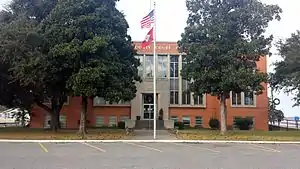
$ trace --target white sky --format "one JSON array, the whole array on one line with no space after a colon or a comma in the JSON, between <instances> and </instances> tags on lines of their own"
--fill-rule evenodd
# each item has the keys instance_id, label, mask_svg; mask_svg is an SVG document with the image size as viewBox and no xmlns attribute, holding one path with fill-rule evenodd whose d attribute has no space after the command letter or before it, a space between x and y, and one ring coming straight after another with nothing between
<instances>
[{"instance_id":1,"label":"white sky","mask_svg":"<svg viewBox=\"0 0 300 169\"><path fill-rule=\"evenodd\" d=\"M156 0L157 33L157 41L178 41L180 38L186 24L186 20L188 15L185 5L185 0ZM268 3L277 4L283 9L282 18L281 22L272 22L269 27L267 31L268 34L273 34L275 38L274 42L275 41L281 38L285 38L289 37L291 33L295 32L296 30L300 30L300 23L298 20L298 16L300 16L300 0L262 0L263 2ZM140 29L139 23L142 17L143 17L149 12L150 8L150 4L152 0L121 0L118 3L118 9L124 12L125 15L130 27L129 32L133 40L138 41L142 41L145 37L146 31ZM281 101L281 104L277 107L284 112L286 117L288 117L300 115L300 108L292 108L293 103L291 100L291 96L287 96L286 94L281 93L276 95ZM280 58L276 54L276 50L274 47L272 50L273 56L268 58L269 60L269 65L273 62ZM0 4L4 4L8 2L8 0L0 0ZM269 71L272 71L272 67L269 66Z\"/></svg>"}]
</instances>

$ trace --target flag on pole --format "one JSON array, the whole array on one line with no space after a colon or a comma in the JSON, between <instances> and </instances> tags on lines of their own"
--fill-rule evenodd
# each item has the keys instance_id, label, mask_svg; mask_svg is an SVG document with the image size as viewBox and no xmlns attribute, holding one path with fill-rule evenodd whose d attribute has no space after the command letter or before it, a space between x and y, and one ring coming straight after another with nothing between
<instances>
[{"instance_id":1,"label":"flag on pole","mask_svg":"<svg viewBox=\"0 0 300 169\"><path fill-rule=\"evenodd\" d=\"M142 47L145 47L149 45L153 42L154 38L153 33L153 28L151 28L151 29L147 34L143 42L142 43Z\"/></svg>"},{"instance_id":2,"label":"flag on pole","mask_svg":"<svg viewBox=\"0 0 300 169\"><path fill-rule=\"evenodd\" d=\"M140 23L141 23L141 27L142 29L146 28L150 28L152 26L150 25L154 23L154 8L147 16L143 17Z\"/></svg>"}]
</instances>

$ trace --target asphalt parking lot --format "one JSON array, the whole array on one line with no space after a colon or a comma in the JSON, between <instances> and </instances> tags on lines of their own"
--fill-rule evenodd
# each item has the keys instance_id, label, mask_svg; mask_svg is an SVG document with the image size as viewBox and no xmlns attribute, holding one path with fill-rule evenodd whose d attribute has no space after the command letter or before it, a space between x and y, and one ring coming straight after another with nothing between
<instances>
[{"instance_id":1,"label":"asphalt parking lot","mask_svg":"<svg viewBox=\"0 0 300 169\"><path fill-rule=\"evenodd\" d=\"M300 145L283 145L241 144L202 144L180 143L0 143L1 152L0 157L0 168L3 169L222 169L276 169L299 168Z\"/></svg>"}]
</instances>

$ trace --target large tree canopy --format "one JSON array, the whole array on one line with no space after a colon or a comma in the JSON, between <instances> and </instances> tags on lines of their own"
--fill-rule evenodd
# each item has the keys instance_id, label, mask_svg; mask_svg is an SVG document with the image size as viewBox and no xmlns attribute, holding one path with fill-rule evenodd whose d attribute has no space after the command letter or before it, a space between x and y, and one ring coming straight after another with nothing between
<instances>
[{"instance_id":1,"label":"large tree canopy","mask_svg":"<svg viewBox=\"0 0 300 169\"><path fill-rule=\"evenodd\" d=\"M135 95L136 90L135 86L135 82L140 80L137 73L138 60L134 58L134 48L132 45L131 38L127 33L128 25L122 13L116 9L116 0L108 0L104 1L94 0L67 0L63 1L51 0L46 1L42 0L13 0L8 6L8 10L4 11L1 18L3 22L0 33L0 37L2 59L8 66L10 81L14 80L23 88L30 91L36 104L48 111L51 116L51 125L56 131L59 126L59 113L68 94L87 97L100 96L111 102L123 100L131 100ZM44 105L42 101L46 98L51 98L51 107Z\"/></svg>"},{"instance_id":2,"label":"large tree canopy","mask_svg":"<svg viewBox=\"0 0 300 169\"><path fill-rule=\"evenodd\" d=\"M284 89L284 92L289 93L294 95L293 99L295 102L294 106L299 106L300 104L300 31L296 31L298 32L292 34L290 38L283 40L279 41L277 46L278 48L279 54L282 58L282 60L275 63L275 72L273 76L273 81L272 85L277 89Z\"/></svg>"},{"instance_id":3,"label":"large tree canopy","mask_svg":"<svg viewBox=\"0 0 300 169\"><path fill-rule=\"evenodd\" d=\"M115 0L103 1L91 0L87 1L77 0L66 0L64 1L59 1L49 15L40 25L39 33L43 35L44 41L42 51L49 54L43 57L44 62L48 64L47 70L54 74L53 78L60 78L58 79L48 79L47 83L53 83L57 84L58 80L63 83L58 85L65 87L68 83L68 88L73 95L82 96L82 110L80 128L80 133L84 135L85 131L85 124L87 101L89 97L99 96L110 102L128 101L134 98L136 90L135 82L140 80L137 73L138 61L134 56L135 52L131 41L131 37L127 34L128 25L123 14L116 9Z\"/></svg>"},{"instance_id":4,"label":"large tree canopy","mask_svg":"<svg viewBox=\"0 0 300 169\"><path fill-rule=\"evenodd\" d=\"M278 6L272 5L266 5L257 0L187 0L186 4L189 14L185 31L182 35L182 39L178 43L181 50L187 54L186 60L187 64L183 67L182 76L191 82L190 89L197 95L206 93L216 96L220 99L221 113L221 131L223 134L226 130L226 101L231 91L236 92L254 92L259 95L265 88L260 84L267 81L267 74L259 71L256 67L256 63L261 57L268 56L273 36L265 37L263 34L269 22L276 18L280 19L279 15L282 11Z\"/></svg>"}]
</instances>

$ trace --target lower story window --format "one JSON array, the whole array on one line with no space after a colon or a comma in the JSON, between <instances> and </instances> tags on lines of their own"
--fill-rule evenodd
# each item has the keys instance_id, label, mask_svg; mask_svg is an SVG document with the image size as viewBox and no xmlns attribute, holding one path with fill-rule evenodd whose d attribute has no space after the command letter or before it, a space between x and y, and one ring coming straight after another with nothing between
<instances>
[{"instance_id":1,"label":"lower story window","mask_svg":"<svg viewBox=\"0 0 300 169\"><path fill-rule=\"evenodd\" d=\"M171 116L171 118L169 118L175 122L178 122L178 117L176 116Z\"/></svg>"},{"instance_id":2,"label":"lower story window","mask_svg":"<svg viewBox=\"0 0 300 169\"><path fill-rule=\"evenodd\" d=\"M182 119L183 124L186 126L190 126L190 117L186 116L183 116Z\"/></svg>"},{"instance_id":3,"label":"lower story window","mask_svg":"<svg viewBox=\"0 0 300 169\"><path fill-rule=\"evenodd\" d=\"M96 127L100 127L104 126L104 117L102 116L97 116L96 119Z\"/></svg>"},{"instance_id":4,"label":"lower story window","mask_svg":"<svg viewBox=\"0 0 300 169\"><path fill-rule=\"evenodd\" d=\"M115 116L110 116L109 119L109 126L113 127L117 126L117 117Z\"/></svg>"},{"instance_id":5,"label":"lower story window","mask_svg":"<svg viewBox=\"0 0 300 169\"><path fill-rule=\"evenodd\" d=\"M202 117L198 116L196 116L195 119L195 126L197 127L201 127L202 125Z\"/></svg>"},{"instance_id":6,"label":"lower story window","mask_svg":"<svg viewBox=\"0 0 300 169\"><path fill-rule=\"evenodd\" d=\"M66 120L66 116L60 115L60 122L61 128L66 128L67 127Z\"/></svg>"}]
</instances>

